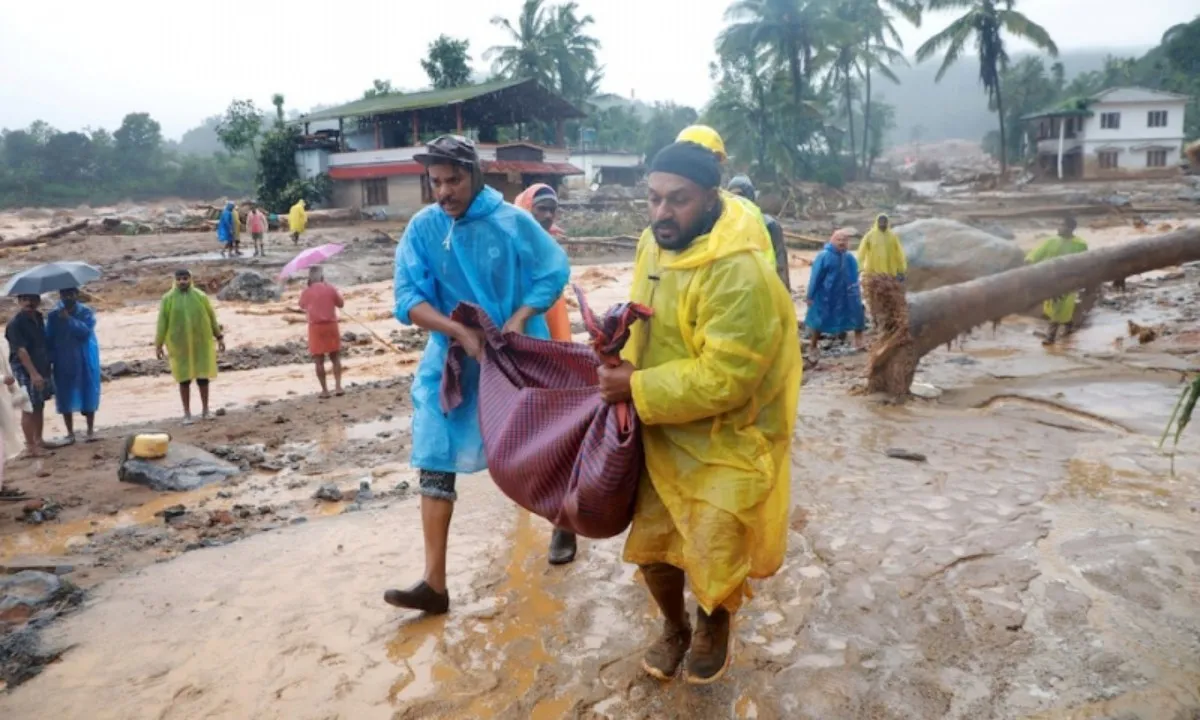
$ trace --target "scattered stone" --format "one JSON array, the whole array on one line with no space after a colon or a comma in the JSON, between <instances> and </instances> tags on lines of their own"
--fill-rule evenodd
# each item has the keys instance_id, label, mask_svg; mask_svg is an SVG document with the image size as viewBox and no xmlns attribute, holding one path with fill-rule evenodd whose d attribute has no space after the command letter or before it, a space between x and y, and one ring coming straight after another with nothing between
<instances>
[{"instance_id":1,"label":"scattered stone","mask_svg":"<svg viewBox=\"0 0 1200 720\"><path fill-rule=\"evenodd\" d=\"M292 518L287 522L292 525L296 525L306 523L308 520L308 518L301 516Z\"/></svg>"},{"instance_id":2,"label":"scattered stone","mask_svg":"<svg viewBox=\"0 0 1200 720\"><path fill-rule=\"evenodd\" d=\"M224 408L219 408L214 412L215 416L219 417L223 417L227 415L227 410Z\"/></svg>"},{"instance_id":3,"label":"scattered stone","mask_svg":"<svg viewBox=\"0 0 1200 720\"><path fill-rule=\"evenodd\" d=\"M343 332L342 338L343 342L352 344L358 342L358 337L356 333L349 331Z\"/></svg>"},{"instance_id":4,"label":"scattered stone","mask_svg":"<svg viewBox=\"0 0 1200 720\"><path fill-rule=\"evenodd\" d=\"M223 510L219 510L209 513L209 525L233 525L235 522L235 518L229 511Z\"/></svg>"},{"instance_id":5,"label":"scattered stone","mask_svg":"<svg viewBox=\"0 0 1200 720\"><path fill-rule=\"evenodd\" d=\"M1104 199L1104 202L1115 207L1125 207L1130 205L1131 201L1128 196L1120 194L1114 194Z\"/></svg>"},{"instance_id":6,"label":"scattered stone","mask_svg":"<svg viewBox=\"0 0 1200 720\"><path fill-rule=\"evenodd\" d=\"M155 514L163 517L167 521L185 514L186 510L185 506L181 504L173 505Z\"/></svg>"},{"instance_id":7,"label":"scattered stone","mask_svg":"<svg viewBox=\"0 0 1200 720\"><path fill-rule=\"evenodd\" d=\"M926 383L913 383L910 389L910 393L915 396L925 399L937 399L943 394L941 389Z\"/></svg>"},{"instance_id":8,"label":"scattered stone","mask_svg":"<svg viewBox=\"0 0 1200 720\"><path fill-rule=\"evenodd\" d=\"M80 592L71 582L51 573L29 570L0 578L0 627L21 625L40 612L56 604L76 597Z\"/></svg>"},{"instance_id":9,"label":"scattered stone","mask_svg":"<svg viewBox=\"0 0 1200 720\"><path fill-rule=\"evenodd\" d=\"M232 498L232 493L228 491L219 491L216 496L220 499L228 499Z\"/></svg>"},{"instance_id":10,"label":"scattered stone","mask_svg":"<svg viewBox=\"0 0 1200 720\"><path fill-rule=\"evenodd\" d=\"M885 454L890 458L904 460L914 462L923 463L927 461L927 457L923 454L898 448L887 449Z\"/></svg>"},{"instance_id":11,"label":"scattered stone","mask_svg":"<svg viewBox=\"0 0 1200 720\"><path fill-rule=\"evenodd\" d=\"M111 364L107 367L108 373L113 378L121 377L129 375L133 373L133 370L128 362L120 361Z\"/></svg>"},{"instance_id":12,"label":"scattered stone","mask_svg":"<svg viewBox=\"0 0 1200 720\"><path fill-rule=\"evenodd\" d=\"M118 470L119 481L143 485L155 490L173 492L190 491L237 475L242 471L238 467L194 446L173 441L165 458L156 459L126 458Z\"/></svg>"},{"instance_id":13,"label":"scattered stone","mask_svg":"<svg viewBox=\"0 0 1200 720\"><path fill-rule=\"evenodd\" d=\"M218 299L224 301L239 301L261 303L276 301L281 298L281 292L275 282L260 273L249 270L240 270L217 294Z\"/></svg>"},{"instance_id":14,"label":"scattered stone","mask_svg":"<svg viewBox=\"0 0 1200 720\"><path fill-rule=\"evenodd\" d=\"M274 420L274 424L280 425L289 422L287 418L282 415L278 415Z\"/></svg>"},{"instance_id":15,"label":"scattered stone","mask_svg":"<svg viewBox=\"0 0 1200 720\"><path fill-rule=\"evenodd\" d=\"M337 486L332 484L324 484L314 493L313 498L319 500L337 502L343 500L343 494Z\"/></svg>"},{"instance_id":16,"label":"scattered stone","mask_svg":"<svg viewBox=\"0 0 1200 720\"><path fill-rule=\"evenodd\" d=\"M369 480L362 480L360 482L358 491L355 498L360 501L363 500L369 500L373 498L373 494Z\"/></svg>"}]
</instances>

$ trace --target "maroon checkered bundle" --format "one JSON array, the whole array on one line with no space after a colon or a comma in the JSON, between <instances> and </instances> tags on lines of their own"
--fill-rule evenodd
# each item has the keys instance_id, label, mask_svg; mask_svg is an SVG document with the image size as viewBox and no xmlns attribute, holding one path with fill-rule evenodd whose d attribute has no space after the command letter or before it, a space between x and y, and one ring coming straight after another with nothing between
<instances>
[{"instance_id":1,"label":"maroon checkered bundle","mask_svg":"<svg viewBox=\"0 0 1200 720\"><path fill-rule=\"evenodd\" d=\"M452 312L453 319L467 326L483 329L486 335L485 357L480 369L478 411L489 471L499 488L518 505L552 522L555 526L591 538L607 538L621 533L631 522L642 463L642 450L636 417L631 405L608 405L599 397L597 368L603 363L615 364L635 320L649 317L650 309L636 304L617 305L598 321L589 310L580 291L576 288L585 322L593 338L593 346L502 333L479 306L462 303ZM448 412L460 403L465 350L455 342L448 353L441 391L442 408Z\"/></svg>"}]
</instances>

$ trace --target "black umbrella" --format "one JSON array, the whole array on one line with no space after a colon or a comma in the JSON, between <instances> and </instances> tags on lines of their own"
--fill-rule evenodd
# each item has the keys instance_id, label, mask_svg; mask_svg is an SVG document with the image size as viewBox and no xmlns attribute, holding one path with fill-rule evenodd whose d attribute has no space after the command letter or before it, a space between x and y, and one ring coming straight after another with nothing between
<instances>
[{"instance_id":1,"label":"black umbrella","mask_svg":"<svg viewBox=\"0 0 1200 720\"><path fill-rule=\"evenodd\" d=\"M79 287L101 276L100 269L81 262L55 262L41 265L19 273L12 277L3 290L3 294L8 296L29 295L39 295L50 292Z\"/></svg>"}]
</instances>

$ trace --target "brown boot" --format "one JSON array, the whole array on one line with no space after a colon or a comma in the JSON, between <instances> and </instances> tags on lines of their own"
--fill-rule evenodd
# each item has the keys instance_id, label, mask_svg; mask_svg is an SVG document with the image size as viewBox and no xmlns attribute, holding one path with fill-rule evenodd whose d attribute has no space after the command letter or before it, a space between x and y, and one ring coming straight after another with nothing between
<instances>
[{"instance_id":1,"label":"brown boot","mask_svg":"<svg viewBox=\"0 0 1200 720\"><path fill-rule=\"evenodd\" d=\"M641 567L646 584L664 616L664 628L662 634L647 651L642 662L643 669L651 676L664 681L670 680L676 675L691 642L692 631L687 617L683 592L686 579L682 570L666 564L655 564Z\"/></svg>"},{"instance_id":2,"label":"brown boot","mask_svg":"<svg viewBox=\"0 0 1200 720\"><path fill-rule=\"evenodd\" d=\"M711 616L697 608L697 628L691 650L686 671L686 679L689 684L703 685L716 682L724 675L732 659L731 639L730 635L731 619L727 610L718 607Z\"/></svg>"}]
</instances>

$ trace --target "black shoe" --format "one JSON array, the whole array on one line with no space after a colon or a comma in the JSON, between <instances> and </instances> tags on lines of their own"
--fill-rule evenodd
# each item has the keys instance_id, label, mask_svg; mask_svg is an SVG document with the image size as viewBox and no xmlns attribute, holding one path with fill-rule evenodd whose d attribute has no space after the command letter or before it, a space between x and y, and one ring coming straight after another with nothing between
<instances>
[{"instance_id":1,"label":"black shoe","mask_svg":"<svg viewBox=\"0 0 1200 720\"><path fill-rule=\"evenodd\" d=\"M577 547L576 536L572 533L563 530L555 529L552 536L549 548L548 560L551 565L561 565L569 563L575 559Z\"/></svg>"},{"instance_id":2,"label":"black shoe","mask_svg":"<svg viewBox=\"0 0 1200 720\"><path fill-rule=\"evenodd\" d=\"M384 598L387 603L396 607L407 609L418 610L430 615L439 615L448 613L449 601L449 593L439 593L434 590L425 582L421 581L409 589L403 590L393 589L386 591Z\"/></svg>"}]
</instances>

